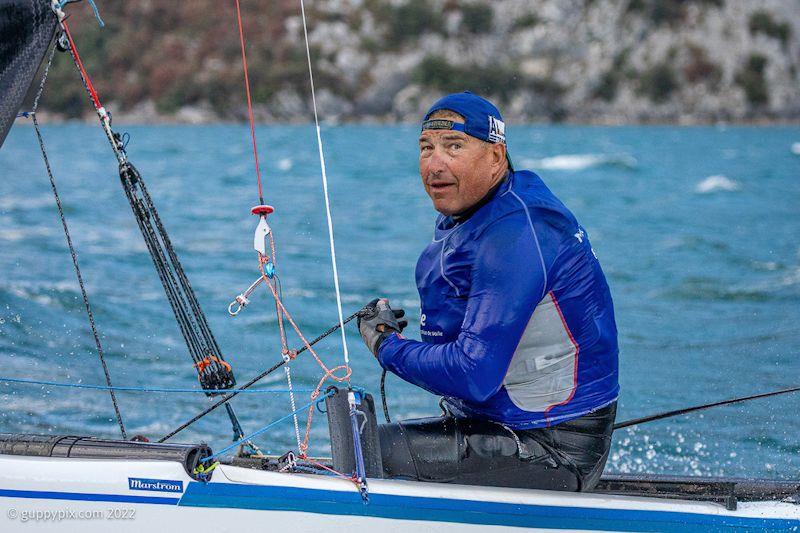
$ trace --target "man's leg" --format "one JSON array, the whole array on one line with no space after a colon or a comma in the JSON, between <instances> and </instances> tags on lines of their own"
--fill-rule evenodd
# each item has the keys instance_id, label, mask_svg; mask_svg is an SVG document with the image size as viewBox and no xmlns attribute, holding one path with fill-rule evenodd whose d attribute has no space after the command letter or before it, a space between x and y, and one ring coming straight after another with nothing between
<instances>
[{"instance_id":1,"label":"man's leg","mask_svg":"<svg viewBox=\"0 0 800 533\"><path fill-rule=\"evenodd\" d=\"M553 443L554 448L568 456L570 460L577 468L580 474L582 491L588 491L594 488L598 482L602 473L609 454L612 437L613 427L616 417L616 402L574 420L560 424L549 430Z\"/></svg>"},{"instance_id":2,"label":"man's leg","mask_svg":"<svg viewBox=\"0 0 800 533\"><path fill-rule=\"evenodd\" d=\"M607 457L615 411L615 404L578 419L549 429L513 431L497 423L487 421L460 419L450 416L413 420L378 426L384 477L463 484L574 491L592 489L599 478Z\"/></svg>"},{"instance_id":3,"label":"man's leg","mask_svg":"<svg viewBox=\"0 0 800 533\"><path fill-rule=\"evenodd\" d=\"M498 424L484 421L469 420L446 417L413 420L379 426L384 477L436 482L445 482L462 484L576 491L580 487L577 470L570 465L560 462L549 449L530 439L525 439L525 459L520 458L518 438L509 430Z\"/></svg>"}]
</instances>

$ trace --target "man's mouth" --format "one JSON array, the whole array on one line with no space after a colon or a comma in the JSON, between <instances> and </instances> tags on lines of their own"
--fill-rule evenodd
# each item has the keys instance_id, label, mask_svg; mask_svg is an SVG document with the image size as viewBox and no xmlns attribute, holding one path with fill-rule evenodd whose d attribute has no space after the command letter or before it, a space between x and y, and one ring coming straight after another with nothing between
<instances>
[{"instance_id":1,"label":"man's mouth","mask_svg":"<svg viewBox=\"0 0 800 533\"><path fill-rule=\"evenodd\" d=\"M429 189L433 192L441 192L457 185L451 182L434 182L429 184Z\"/></svg>"}]
</instances>

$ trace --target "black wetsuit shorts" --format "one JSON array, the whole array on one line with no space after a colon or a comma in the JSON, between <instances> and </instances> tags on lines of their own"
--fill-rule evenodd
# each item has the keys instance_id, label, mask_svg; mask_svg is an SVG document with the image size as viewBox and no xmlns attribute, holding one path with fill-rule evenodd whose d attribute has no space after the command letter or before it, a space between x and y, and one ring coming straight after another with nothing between
<instances>
[{"instance_id":1,"label":"black wetsuit shorts","mask_svg":"<svg viewBox=\"0 0 800 533\"><path fill-rule=\"evenodd\" d=\"M610 405L576 419L545 429L513 430L493 421L457 418L449 414L438 417L404 421L378 426L384 477L424 481L523 488L575 491L590 491L598 482L608 456L616 412L616 402Z\"/></svg>"}]
</instances>

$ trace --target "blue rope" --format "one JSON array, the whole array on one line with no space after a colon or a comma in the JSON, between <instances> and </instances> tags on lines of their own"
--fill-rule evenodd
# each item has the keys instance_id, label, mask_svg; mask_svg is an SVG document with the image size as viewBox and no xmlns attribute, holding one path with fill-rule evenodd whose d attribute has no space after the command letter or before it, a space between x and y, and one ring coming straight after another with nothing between
<instances>
[{"instance_id":1,"label":"blue rope","mask_svg":"<svg viewBox=\"0 0 800 533\"><path fill-rule=\"evenodd\" d=\"M95 16L98 22L100 27L103 28L105 25L103 21L100 16L99 11L96 5L94 0L88 0L88 1L92 8Z\"/></svg>"},{"instance_id":2,"label":"blue rope","mask_svg":"<svg viewBox=\"0 0 800 533\"><path fill-rule=\"evenodd\" d=\"M99 13L99 10L94 0L87 0L92 8L94 15L97 20L99 25L101 28L106 27ZM79 0L60 0L58 4L59 9L63 9L67 4L72 3Z\"/></svg>"},{"instance_id":3,"label":"blue rope","mask_svg":"<svg viewBox=\"0 0 800 533\"><path fill-rule=\"evenodd\" d=\"M284 421L289 419L296 414L312 406L314 403L319 402L330 396L334 393L331 391L323 395L301 407L276 420L275 420L262 428L224 448L216 453L200 460L201 462L206 463L214 460L230 450L235 448L242 444L247 442L256 437L264 433L276 425Z\"/></svg>"},{"instance_id":4,"label":"blue rope","mask_svg":"<svg viewBox=\"0 0 800 533\"><path fill-rule=\"evenodd\" d=\"M362 405L361 397L362 393L358 392L351 388L354 400L350 405L349 413L353 438L356 473L360 487L360 493L365 504L368 503L368 495L367 491L365 466L361 444L358 420L358 414L360 413L366 417L366 415L358 409Z\"/></svg>"},{"instance_id":5,"label":"blue rope","mask_svg":"<svg viewBox=\"0 0 800 533\"><path fill-rule=\"evenodd\" d=\"M291 392L287 389L192 389L170 388L132 387L112 387L96 385L64 383L49 381L44 381L14 378L9 378L0 376L0 382L28 384L70 388L74 388L107 391L111 390L127 392L174 393L216 393L220 394L237 393L286 393ZM292 389L297 393L312 393L313 389Z\"/></svg>"}]
</instances>

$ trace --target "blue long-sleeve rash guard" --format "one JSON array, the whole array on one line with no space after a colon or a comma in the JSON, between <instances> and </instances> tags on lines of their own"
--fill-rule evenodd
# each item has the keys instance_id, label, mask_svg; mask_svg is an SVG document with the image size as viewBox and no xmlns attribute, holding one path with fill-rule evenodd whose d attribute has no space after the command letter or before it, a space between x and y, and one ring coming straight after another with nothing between
<instances>
[{"instance_id":1,"label":"blue long-sleeve rash guard","mask_svg":"<svg viewBox=\"0 0 800 533\"><path fill-rule=\"evenodd\" d=\"M490 419L516 429L543 427L574 419L613 402L619 394L617 333L610 290L584 230L574 217L533 172L510 172L493 197L462 223L441 215L437 221L434 238L417 260L416 279L421 300L421 342L392 335L382 342L377 356L382 366L398 376L435 394L444 396L450 410L457 416Z\"/></svg>"}]
</instances>

